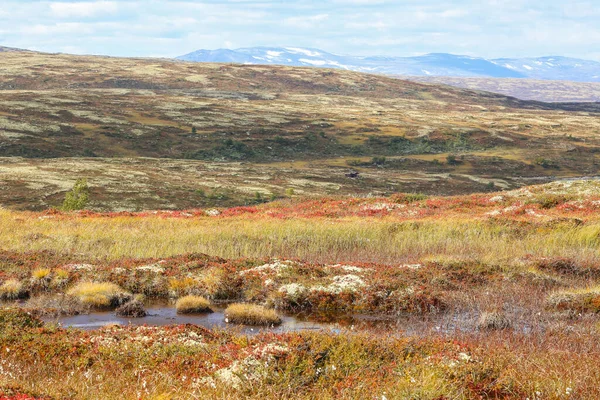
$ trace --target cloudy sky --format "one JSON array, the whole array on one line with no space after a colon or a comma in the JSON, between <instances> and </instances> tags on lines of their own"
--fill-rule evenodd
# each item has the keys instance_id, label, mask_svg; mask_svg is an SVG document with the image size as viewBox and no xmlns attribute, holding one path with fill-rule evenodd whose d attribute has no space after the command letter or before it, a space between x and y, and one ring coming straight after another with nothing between
<instances>
[{"instance_id":1,"label":"cloudy sky","mask_svg":"<svg viewBox=\"0 0 600 400\"><path fill-rule=\"evenodd\" d=\"M435 52L445 52L490 58L524 56L561 55L600 60L600 8L595 0L299 0L206 0L196 1L140 0L64 1L0 0L0 45L45 51L124 56L177 56L199 49L232 48L258 46L297 46L319 48L333 53L351 55L390 55L407 56Z\"/></svg>"}]
</instances>

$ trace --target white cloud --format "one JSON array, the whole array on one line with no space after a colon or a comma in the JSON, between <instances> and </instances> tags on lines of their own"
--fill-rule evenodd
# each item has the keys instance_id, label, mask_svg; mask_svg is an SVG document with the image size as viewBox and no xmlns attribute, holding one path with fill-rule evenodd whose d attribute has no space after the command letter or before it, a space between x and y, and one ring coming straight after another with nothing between
<instances>
[{"instance_id":1,"label":"white cloud","mask_svg":"<svg viewBox=\"0 0 600 400\"><path fill-rule=\"evenodd\" d=\"M52 15L59 18L87 18L110 14L116 14L119 10L119 4L115 1L93 1L91 2L54 2L49 4Z\"/></svg>"},{"instance_id":2,"label":"white cloud","mask_svg":"<svg viewBox=\"0 0 600 400\"><path fill-rule=\"evenodd\" d=\"M304 29L310 29L315 27L325 21L329 18L329 14L319 14L317 15L307 16L289 17L284 20L284 24L288 26Z\"/></svg>"}]
</instances>

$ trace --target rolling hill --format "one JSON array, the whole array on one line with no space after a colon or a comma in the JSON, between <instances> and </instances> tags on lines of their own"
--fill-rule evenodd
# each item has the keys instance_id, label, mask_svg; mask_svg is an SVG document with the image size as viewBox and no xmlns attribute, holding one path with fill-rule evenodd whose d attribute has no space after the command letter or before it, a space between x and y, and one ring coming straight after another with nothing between
<instances>
[{"instance_id":1,"label":"rolling hill","mask_svg":"<svg viewBox=\"0 0 600 400\"><path fill-rule=\"evenodd\" d=\"M447 195L514 188L525 184L569 177L597 174L600 124L597 104L550 104L519 100L506 96L471 90L417 83L393 78L342 70L295 67L182 62L162 59L136 59L48 54L15 51L0 53L0 165L1 204L16 208L42 208L59 205L63 195L78 177L88 177L92 186L92 208L134 210L140 209L252 204L280 197L302 195L388 194L399 191ZM360 173L356 179L345 177L350 169Z\"/></svg>"}]
</instances>

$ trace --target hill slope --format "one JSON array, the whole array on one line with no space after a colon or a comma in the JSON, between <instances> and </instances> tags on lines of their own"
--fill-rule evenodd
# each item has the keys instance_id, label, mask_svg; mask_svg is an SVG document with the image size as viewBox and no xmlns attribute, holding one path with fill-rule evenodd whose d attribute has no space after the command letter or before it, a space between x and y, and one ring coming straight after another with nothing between
<instances>
[{"instance_id":1,"label":"hill slope","mask_svg":"<svg viewBox=\"0 0 600 400\"><path fill-rule=\"evenodd\" d=\"M467 89L492 92L518 98L524 100L531 100L547 102L600 102L600 83L588 82L556 81L528 79L496 78L450 77L437 77L399 76L400 79L406 79L418 82L436 84L444 84Z\"/></svg>"},{"instance_id":2,"label":"hill slope","mask_svg":"<svg viewBox=\"0 0 600 400\"><path fill-rule=\"evenodd\" d=\"M179 208L206 205L247 204L282 195L290 189L297 194L384 194L397 191L456 194L517 187L527 183L565 177L597 174L599 148L598 104L549 104L521 101L505 96L450 87L430 85L349 71L277 66L197 64L158 59L134 59L44 54L29 52L0 52L0 156L2 160L0 183L4 191L0 203L20 208L40 208L60 204L60 199L78 176L89 176L97 209ZM350 168L360 172L357 180L344 176Z\"/></svg>"}]
</instances>

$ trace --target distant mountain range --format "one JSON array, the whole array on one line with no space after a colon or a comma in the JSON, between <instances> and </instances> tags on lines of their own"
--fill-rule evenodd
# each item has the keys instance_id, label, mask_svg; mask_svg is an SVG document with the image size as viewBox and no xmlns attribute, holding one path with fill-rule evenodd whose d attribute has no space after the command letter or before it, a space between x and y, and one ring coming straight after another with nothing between
<instances>
[{"instance_id":1,"label":"distant mountain range","mask_svg":"<svg viewBox=\"0 0 600 400\"><path fill-rule=\"evenodd\" d=\"M547 80L565 80L585 82L600 82L600 62L556 56L533 58L517 58L487 59L442 53L436 53L413 57L392 57L372 56L364 57L335 55L318 49L291 47L254 47L232 50L225 49L211 50L200 50L178 57L179 60L199 62L207 62L301 66L347 69L353 71L394 75L429 76L482 77L507 78L525 78Z\"/></svg>"}]
</instances>

